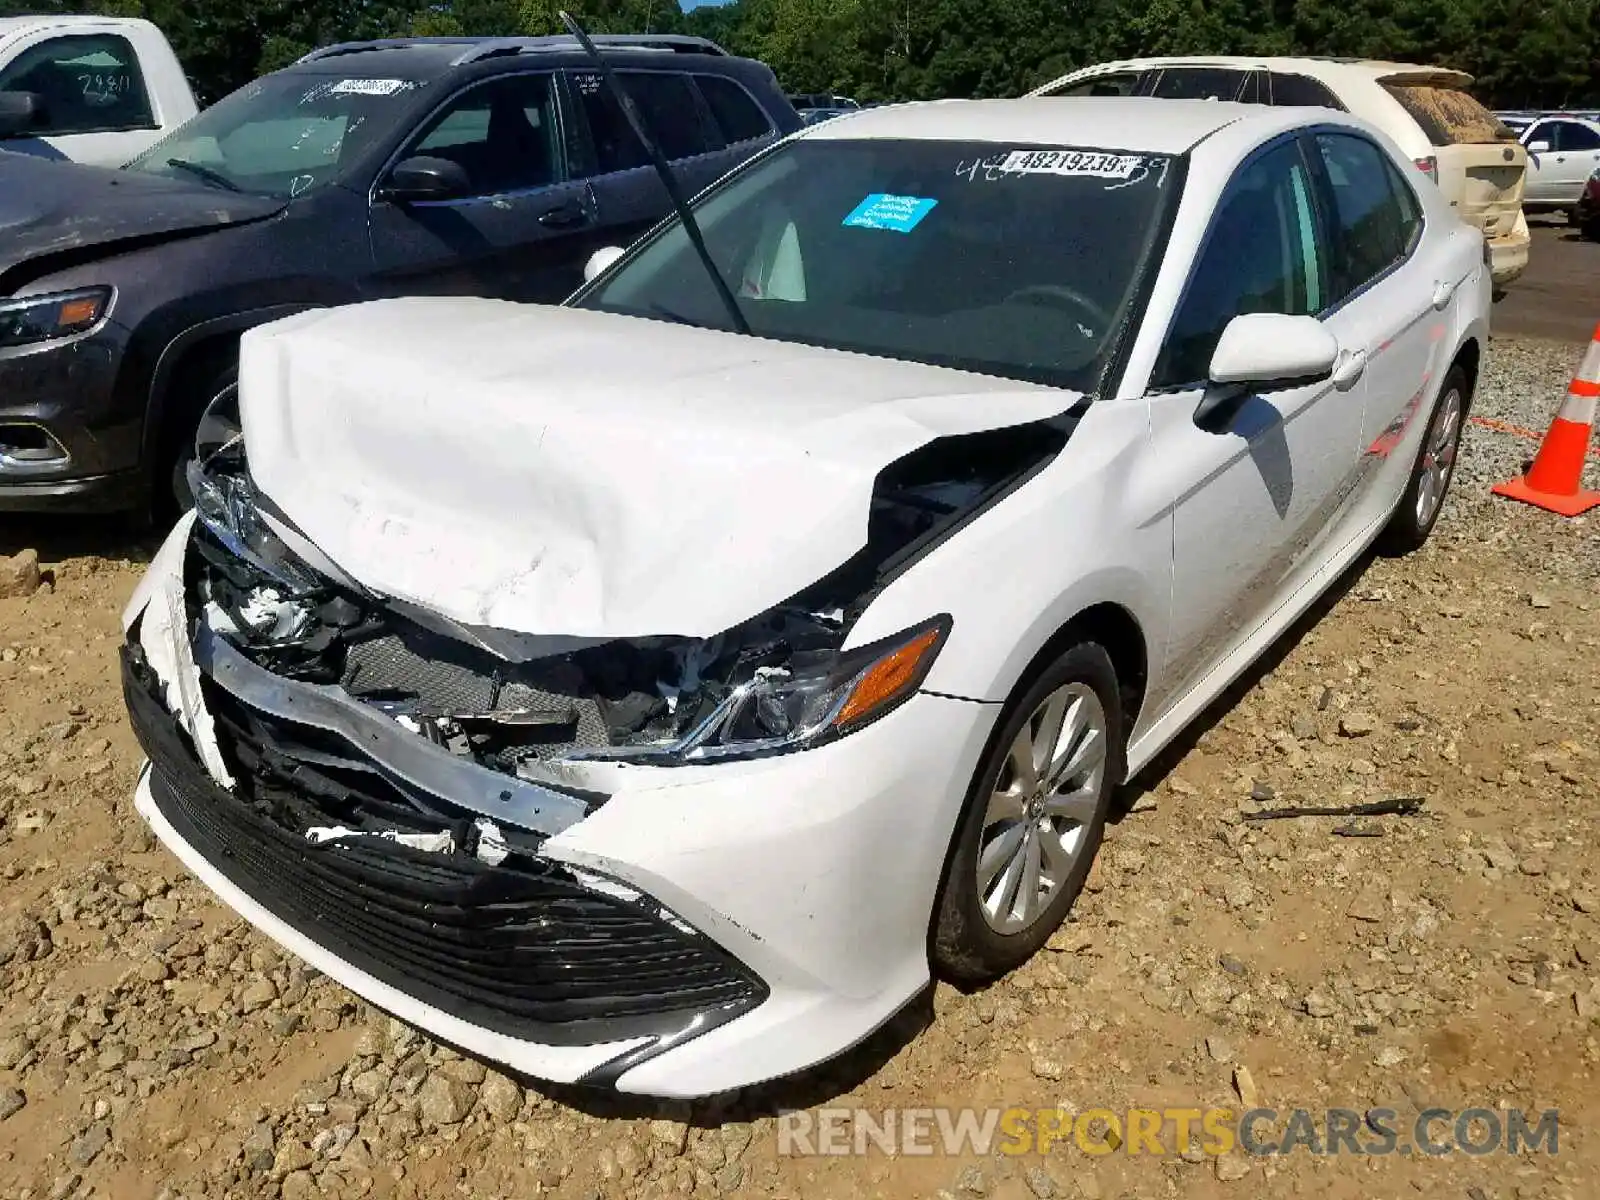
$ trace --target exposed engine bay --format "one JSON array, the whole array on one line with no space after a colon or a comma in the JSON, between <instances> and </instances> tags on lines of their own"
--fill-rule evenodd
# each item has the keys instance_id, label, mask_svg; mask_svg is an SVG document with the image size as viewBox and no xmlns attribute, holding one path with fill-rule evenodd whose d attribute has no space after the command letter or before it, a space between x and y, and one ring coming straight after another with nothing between
<instances>
[{"instance_id":1,"label":"exposed engine bay","mask_svg":"<svg viewBox=\"0 0 1600 1200\"><path fill-rule=\"evenodd\" d=\"M842 690L860 671L840 648L871 599L917 558L1049 463L1066 444L1075 420L1070 417L935 440L883 470L874 487L866 544L844 564L788 601L713 638L661 637L585 641L461 627L403 602L386 600L307 564L262 515L273 511L250 480L242 439L235 438L190 472L198 515L185 590L192 613L259 666L284 679L335 687L452 754L513 777L538 781L561 780L560 764L607 760L665 765L749 756L787 747L837 713Z\"/></svg>"}]
</instances>

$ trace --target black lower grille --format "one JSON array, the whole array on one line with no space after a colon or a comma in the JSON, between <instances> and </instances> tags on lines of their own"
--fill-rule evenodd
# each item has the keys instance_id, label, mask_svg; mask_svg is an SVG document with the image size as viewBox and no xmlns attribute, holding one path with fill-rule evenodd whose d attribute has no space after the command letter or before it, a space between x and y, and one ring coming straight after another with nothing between
<instances>
[{"instance_id":1,"label":"black lower grille","mask_svg":"<svg viewBox=\"0 0 1600 1200\"><path fill-rule=\"evenodd\" d=\"M183 733L152 692L132 651L123 648L123 683L133 727L153 766L152 795L159 810L182 837L239 888L299 931L372 976L432 1006L499 1033L549 1044L577 1045L680 1032L691 1018L716 1013L719 1023L759 1003L766 993L761 983L720 947L663 915L658 905L601 894L581 885L557 864L520 854L495 867L463 854L431 854L386 840L359 838L319 845L280 825L206 776Z\"/></svg>"}]
</instances>

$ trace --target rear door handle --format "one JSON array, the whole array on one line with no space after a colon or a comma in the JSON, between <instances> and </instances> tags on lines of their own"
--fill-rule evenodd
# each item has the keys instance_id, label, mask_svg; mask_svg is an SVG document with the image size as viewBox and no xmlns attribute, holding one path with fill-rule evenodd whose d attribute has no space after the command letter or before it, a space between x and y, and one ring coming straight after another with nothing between
<instances>
[{"instance_id":1,"label":"rear door handle","mask_svg":"<svg viewBox=\"0 0 1600 1200\"><path fill-rule=\"evenodd\" d=\"M1335 387L1341 390L1347 390L1358 382L1364 373L1367 365L1367 354L1364 350L1347 352L1335 367L1331 377Z\"/></svg>"},{"instance_id":2,"label":"rear door handle","mask_svg":"<svg viewBox=\"0 0 1600 1200\"><path fill-rule=\"evenodd\" d=\"M568 204L551 209L542 214L538 219L541 224L550 228L570 228L587 222L587 216L583 208L577 204Z\"/></svg>"},{"instance_id":3,"label":"rear door handle","mask_svg":"<svg viewBox=\"0 0 1600 1200\"><path fill-rule=\"evenodd\" d=\"M1432 297L1432 307L1436 310L1443 310L1449 305L1457 286L1455 282L1441 281L1436 284Z\"/></svg>"}]
</instances>

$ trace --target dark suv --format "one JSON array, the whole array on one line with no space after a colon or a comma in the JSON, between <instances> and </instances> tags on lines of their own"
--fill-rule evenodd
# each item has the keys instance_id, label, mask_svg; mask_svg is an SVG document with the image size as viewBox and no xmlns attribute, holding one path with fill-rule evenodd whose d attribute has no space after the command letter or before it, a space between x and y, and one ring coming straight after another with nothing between
<instances>
[{"instance_id":1,"label":"dark suv","mask_svg":"<svg viewBox=\"0 0 1600 1200\"><path fill-rule=\"evenodd\" d=\"M132 508L182 497L182 465L199 412L233 383L241 331L299 310L403 294L458 293L530 302L559 302L582 282L583 264L597 247L624 244L668 214L670 197L597 67L571 37L504 39L406 39L331 46L226 97L119 171L0 152L0 510ZM688 195L801 124L770 70L694 37L595 38Z\"/></svg>"}]
</instances>

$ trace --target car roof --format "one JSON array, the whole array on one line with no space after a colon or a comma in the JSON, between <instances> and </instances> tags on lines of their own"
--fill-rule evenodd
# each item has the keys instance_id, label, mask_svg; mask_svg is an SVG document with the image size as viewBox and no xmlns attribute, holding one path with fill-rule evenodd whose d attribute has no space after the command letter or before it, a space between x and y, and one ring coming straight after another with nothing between
<instances>
[{"instance_id":1,"label":"car roof","mask_svg":"<svg viewBox=\"0 0 1600 1200\"><path fill-rule=\"evenodd\" d=\"M124 29L136 25L142 26L150 24L142 18L90 15L72 15L37 14L21 16L0 17L0 38L20 30L44 27L119 27Z\"/></svg>"},{"instance_id":2,"label":"car roof","mask_svg":"<svg viewBox=\"0 0 1600 1200\"><path fill-rule=\"evenodd\" d=\"M549 55L586 61L586 54L574 37L561 36L504 38L471 37L403 38L333 44L317 49L285 69L366 78L393 76L418 80L435 78L458 68L492 63L526 63ZM740 62L706 39L668 36L594 36L597 47L609 59L621 56L631 65L693 63L695 70L703 70L715 62Z\"/></svg>"},{"instance_id":3,"label":"car roof","mask_svg":"<svg viewBox=\"0 0 1600 1200\"><path fill-rule=\"evenodd\" d=\"M1227 102L1119 97L1041 97L1020 99L931 101L850 111L808 128L799 136L814 140L893 139L941 140L1069 146L1136 151L1155 154L1182 154L1221 128L1246 120L1280 124L1282 115L1293 110Z\"/></svg>"},{"instance_id":4,"label":"car roof","mask_svg":"<svg viewBox=\"0 0 1600 1200\"><path fill-rule=\"evenodd\" d=\"M1284 73L1300 73L1326 80L1355 76L1373 80L1382 80L1393 76L1434 77L1457 86L1465 86L1473 80L1471 75L1448 67L1392 61L1324 56L1210 56L1198 55L1143 58L1097 64L1083 72L1075 72L1061 78L1103 71L1156 68L1170 66L1211 66L1241 69L1259 69Z\"/></svg>"}]
</instances>

